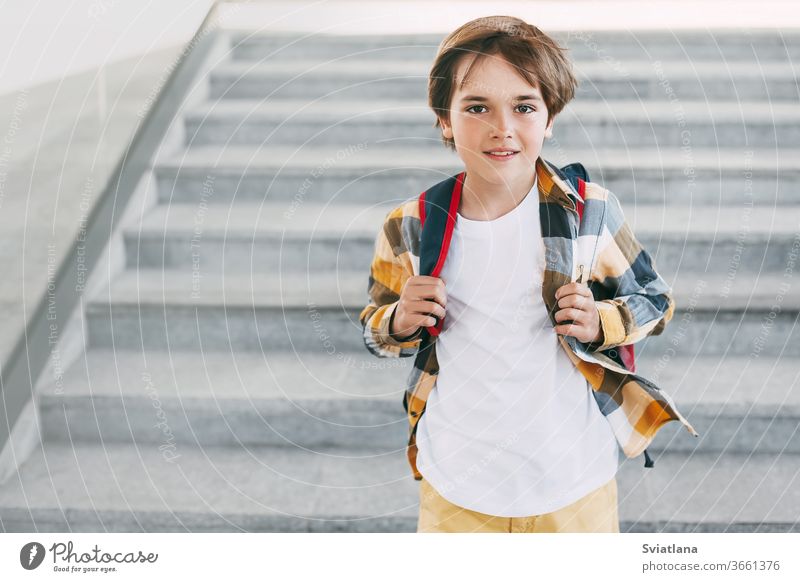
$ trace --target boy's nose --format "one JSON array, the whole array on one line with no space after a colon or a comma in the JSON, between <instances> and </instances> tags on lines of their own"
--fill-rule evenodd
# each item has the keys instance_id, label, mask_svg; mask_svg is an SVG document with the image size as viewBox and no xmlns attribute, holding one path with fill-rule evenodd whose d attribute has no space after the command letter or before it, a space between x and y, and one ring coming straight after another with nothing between
<instances>
[{"instance_id":1,"label":"boy's nose","mask_svg":"<svg viewBox=\"0 0 800 582\"><path fill-rule=\"evenodd\" d=\"M506 114L498 114L491 125L491 131L492 137L498 137L502 138L509 137L511 132L511 118Z\"/></svg>"}]
</instances>

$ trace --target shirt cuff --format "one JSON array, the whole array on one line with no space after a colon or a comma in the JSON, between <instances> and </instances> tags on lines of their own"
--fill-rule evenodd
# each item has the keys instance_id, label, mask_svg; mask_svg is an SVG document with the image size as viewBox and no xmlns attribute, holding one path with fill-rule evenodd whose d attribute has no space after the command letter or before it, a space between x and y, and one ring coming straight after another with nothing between
<instances>
[{"instance_id":1,"label":"shirt cuff","mask_svg":"<svg viewBox=\"0 0 800 582\"><path fill-rule=\"evenodd\" d=\"M624 340L626 336L623 320L617 305L607 300L603 300L595 303L600 316L600 323L603 333L603 343L596 348L595 351L600 351L620 345Z\"/></svg>"},{"instance_id":2,"label":"shirt cuff","mask_svg":"<svg viewBox=\"0 0 800 582\"><path fill-rule=\"evenodd\" d=\"M395 338L390 332L391 326L398 303L397 301L393 306L386 310L386 312L381 323L381 328L380 332L386 344L403 348L408 348L413 347L419 342L419 338L422 332L423 328L421 327L411 336L400 341Z\"/></svg>"}]
</instances>

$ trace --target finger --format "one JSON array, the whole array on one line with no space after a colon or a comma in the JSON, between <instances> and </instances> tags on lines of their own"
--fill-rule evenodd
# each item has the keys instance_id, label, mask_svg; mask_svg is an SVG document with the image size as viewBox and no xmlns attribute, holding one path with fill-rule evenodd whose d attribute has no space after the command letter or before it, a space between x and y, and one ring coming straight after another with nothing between
<instances>
[{"instance_id":1,"label":"finger","mask_svg":"<svg viewBox=\"0 0 800 582\"><path fill-rule=\"evenodd\" d=\"M573 307L579 309L586 309L588 299L586 296L578 294L570 294L565 296L558 300L557 305L562 308Z\"/></svg>"},{"instance_id":2,"label":"finger","mask_svg":"<svg viewBox=\"0 0 800 582\"><path fill-rule=\"evenodd\" d=\"M446 307L446 291L443 282L439 279L433 279L437 282L417 285L414 285L411 291L413 300L427 299L434 300L442 306Z\"/></svg>"},{"instance_id":3,"label":"finger","mask_svg":"<svg viewBox=\"0 0 800 582\"><path fill-rule=\"evenodd\" d=\"M444 307L446 307L447 299L447 293L445 284L443 280L439 279L435 285L435 293L434 298L438 303Z\"/></svg>"},{"instance_id":4,"label":"finger","mask_svg":"<svg viewBox=\"0 0 800 582\"><path fill-rule=\"evenodd\" d=\"M584 317L584 312L573 308L566 308L558 311L555 315L555 320L559 322L569 321L582 322Z\"/></svg>"},{"instance_id":5,"label":"finger","mask_svg":"<svg viewBox=\"0 0 800 582\"><path fill-rule=\"evenodd\" d=\"M575 283L570 283L564 285L560 287L556 290L555 297L558 299L567 295L574 293L575 289Z\"/></svg>"},{"instance_id":6,"label":"finger","mask_svg":"<svg viewBox=\"0 0 800 582\"><path fill-rule=\"evenodd\" d=\"M572 294L577 294L583 296L591 296L591 291L587 285L577 282L572 282L559 288L556 292L555 297L560 298Z\"/></svg>"},{"instance_id":7,"label":"finger","mask_svg":"<svg viewBox=\"0 0 800 582\"><path fill-rule=\"evenodd\" d=\"M588 330L588 322L580 320L567 319L560 322L553 327L558 328L570 329L575 330L575 329L582 330Z\"/></svg>"},{"instance_id":8,"label":"finger","mask_svg":"<svg viewBox=\"0 0 800 582\"><path fill-rule=\"evenodd\" d=\"M440 286L445 289L446 285L444 278L439 277L423 276L414 276L408 280L409 285L424 286L431 286L433 287Z\"/></svg>"},{"instance_id":9,"label":"finger","mask_svg":"<svg viewBox=\"0 0 800 582\"><path fill-rule=\"evenodd\" d=\"M441 318L445 316L446 312L444 307L434 301L424 300L410 302L407 309L412 313L427 315L434 315Z\"/></svg>"},{"instance_id":10,"label":"finger","mask_svg":"<svg viewBox=\"0 0 800 582\"><path fill-rule=\"evenodd\" d=\"M435 277L423 275L413 276L409 281L411 284L422 285L429 285L436 284L440 279L439 277Z\"/></svg>"},{"instance_id":11,"label":"finger","mask_svg":"<svg viewBox=\"0 0 800 582\"><path fill-rule=\"evenodd\" d=\"M563 324L562 325L558 325L553 328L556 333L563 335L574 335L575 331L575 327L571 325Z\"/></svg>"},{"instance_id":12,"label":"finger","mask_svg":"<svg viewBox=\"0 0 800 582\"><path fill-rule=\"evenodd\" d=\"M437 320L432 316L421 314L419 314L411 320L414 322L413 327L417 327L422 326L429 327L437 325Z\"/></svg>"},{"instance_id":13,"label":"finger","mask_svg":"<svg viewBox=\"0 0 800 582\"><path fill-rule=\"evenodd\" d=\"M585 327L577 325L560 325L554 327L554 331L559 334L568 336L572 336L581 341L588 341L589 333L588 335L587 330Z\"/></svg>"}]
</instances>

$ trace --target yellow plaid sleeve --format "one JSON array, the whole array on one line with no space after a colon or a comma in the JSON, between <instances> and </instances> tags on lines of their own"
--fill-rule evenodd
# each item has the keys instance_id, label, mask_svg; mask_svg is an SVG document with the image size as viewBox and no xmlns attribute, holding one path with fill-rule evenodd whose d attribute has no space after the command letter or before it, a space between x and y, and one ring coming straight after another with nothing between
<instances>
[{"instance_id":1,"label":"yellow plaid sleeve","mask_svg":"<svg viewBox=\"0 0 800 582\"><path fill-rule=\"evenodd\" d=\"M604 296L596 302L603 334L602 345L591 344L591 351L600 351L637 342L648 336L661 334L674 315L675 303L670 286L658 273L653 259L636 238L625 218L619 200L609 191L608 198L608 213L609 243L600 253L592 278L601 284L597 294Z\"/></svg>"},{"instance_id":2,"label":"yellow plaid sleeve","mask_svg":"<svg viewBox=\"0 0 800 582\"><path fill-rule=\"evenodd\" d=\"M406 280L413 275L410 253L403 239L403 206L391 211L387 216L376 238L374 254L371 264L368 285L369 304L361 311L359 318L362 325L365 345L370 352L379 357L408 357L415 353L421 342L420 337L423 328L418 329L413 335L400 342L388 332Z\"/></svg>"}]
</instances>

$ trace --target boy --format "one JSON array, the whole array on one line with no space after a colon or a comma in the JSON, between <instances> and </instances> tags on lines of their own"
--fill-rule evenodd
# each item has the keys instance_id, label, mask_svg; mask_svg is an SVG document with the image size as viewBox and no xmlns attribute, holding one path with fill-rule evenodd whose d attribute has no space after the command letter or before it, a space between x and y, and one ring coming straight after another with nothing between
<instances>
[{"instance_id":1,"label":"boy","mask_svg":"<svg viewBox=\"0 0 800 582\"><path fill-rule=\"evenodd\" d=\"M676 419L697 436L666 394L627 367L617 348L662 332L675 311L670 289L628 227L616 197L598 185L580 181L576 192L561 172L540 157L544 138L552 136L554 118L572 98L577 84L562 50L547 34L515 17L486 17L465 24L443 40L429 77L429 99L445 144L459 154L466 171L442 181L388 213L375 245L368 290L370 301L360 315L366 346L377 357L416 357L403 402L411 425L407 456L420 490L419 532L619 532L616 477L619 446L629 458L640 454L663 424Z\"/></svg>"}]
</instances>

